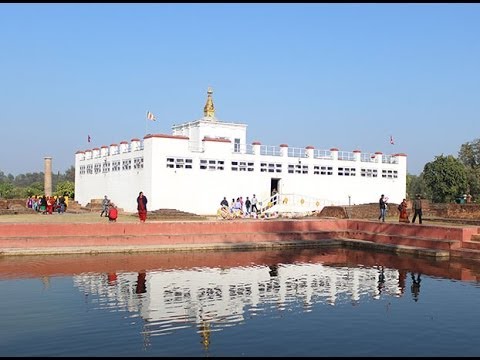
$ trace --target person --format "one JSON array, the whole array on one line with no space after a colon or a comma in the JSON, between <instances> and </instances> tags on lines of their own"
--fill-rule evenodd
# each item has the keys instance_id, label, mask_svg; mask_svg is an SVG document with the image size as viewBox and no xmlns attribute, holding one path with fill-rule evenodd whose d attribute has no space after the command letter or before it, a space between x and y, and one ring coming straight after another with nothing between
<instances>
[{"instance_id":1,"label":"person","mask_svg":"<svg viewBox=\"0 0 480 360\"><path fill-rule=\"evenodd\" d=\"M257 204L257 199L255 194L253 194L253 196L251 200L251 212L256 214L258 213Z\"/></svg>"},{"instance_id":2,"label":"person","mask_svg":"<svg viewBox=\"0 0 480 360\"><path fill-rule=\"evenodd\" d=\"M226 197L224 197L220 204L222 207L227 207L228 209L228 205L229 205L227 200Z\"/></svg>"},{"instance_id":3,"label":"person","mask_svg":"<svg viewBox=\"0 0 480 360\"><path fill-rule=\"evenodd\" d=\"M380 219L384 222L385 222L386 204L385 197L384 199L384 194L382 194L379 200L379 204L380 214L378 218L379 221Z\"/></svg>"},{"instance_id":4,"label":"person","mask_svg":"<svg viewBox=\"0 0 480 360\"><path fill-rule=\"evenodd\" d=\"M61 195L59 198L60 209L60 213L64 213L66 210L65 198L64 195Z\"/></svg>"},{"instance_id":5,"label":"person","mask_svg":"<svg viewBox=\"0 0 480 360\"><path fill-rule=\"evenodd\" d=\"M407 203L406 199L402 199L404 200L398 205L399 215L399 222L404 222L408 223L410 222L408 216L407 207Z\"/></svg>"},{"instance_id":6,"label":"person","mask_svg":"<svg viewBox=\"0 0 480 360\"><path fill-rule=\"evenodd\" d=\"M108 218L108 214L110 201L107 196L108 195L105 195L103 200L102 201L102 211L100 215L100 217L102 217L104 213L106 218L107 216Z\"/></svg>"},{"instance_id":7,"label":"person","mask_svg":"<svg viewBox=\"0 0 480 360\"><path fill-rule=\"evenodd\" d=\"M137 198L137 206L138 214L140 221L144 223L146 221L147 213L147 199L144 195L142 191L141 192L140 190L139 195Z\"/></svg>"},{"instance_id":8,"label":"person","mask_svg":"<svg viewBox=\"0 0 480 360\"><path fill-rule=\"evenodd\" d=\"M249 216L250 214L251 202L248 196L246 198L245 205L246 211L246 215Z\"/></svg>"},{"instance_id":9,"label":"person","mask_svg":"<svg viewBox=\"0 0 480 360\"><path fill-rule=\"evenodd\" d=\"M116 222L118 215L118 210L115 205L116 204L111 203L109 209L108 213L108 217L110 222Z\"/></svg>"},{"instance_id":10,"label":"person","mask_svg":"<svg viewBox=\"0 0 480 360\"><path fill-rule=\"evenodd\" d=\"M412 223L415 223L415 221L418 215L419 223L420 224L422 224L422 203L421 199L420 194L417 194L413 204L414 214L412 219Z\"/></svg>"},{"instance_id":11,"label":"person","mask_svg":"<svg viewBox=\"0 0 480 360\"><path fill-rule=\"evenodd\" d=\"M419 272L415 278L415 275L412 271L411 276L412 282L411 287L411 291L413 300L416 302L418 302L419 294L420 290L421 274Z\"/></svg>"}]
</instances>

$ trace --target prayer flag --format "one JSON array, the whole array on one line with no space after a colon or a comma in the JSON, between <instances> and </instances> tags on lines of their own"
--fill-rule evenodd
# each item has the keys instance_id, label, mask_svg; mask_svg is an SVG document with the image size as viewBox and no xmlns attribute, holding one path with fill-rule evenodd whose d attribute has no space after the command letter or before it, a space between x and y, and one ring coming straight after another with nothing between
<instances>
[{"instance_id":1,"label":"prayer flag","mask_svg":"<svg viewBox=\"0 0 480 360\"><path fill-rule=\"evenodd\" d=\"M147 119L152 121L156 121L156 116L155 118L154 114L149 111L147 111Z\"/></svg>"}]
</instances>

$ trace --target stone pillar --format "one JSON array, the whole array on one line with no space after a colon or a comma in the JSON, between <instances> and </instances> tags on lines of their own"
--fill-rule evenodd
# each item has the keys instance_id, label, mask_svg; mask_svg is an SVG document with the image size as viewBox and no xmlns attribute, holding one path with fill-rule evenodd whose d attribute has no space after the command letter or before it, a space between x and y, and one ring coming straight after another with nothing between
<instances>
[{"instance_id":1,"label":"stone pillar","mask_svg":"<svg viewBox=\"0 0 480 360\"><path fill-rule=\"evenodd\" d=\"M44 160L44 190L45 194L47 197L52 195L52 157L45 157Z\"/></svg>"}]
</instances>

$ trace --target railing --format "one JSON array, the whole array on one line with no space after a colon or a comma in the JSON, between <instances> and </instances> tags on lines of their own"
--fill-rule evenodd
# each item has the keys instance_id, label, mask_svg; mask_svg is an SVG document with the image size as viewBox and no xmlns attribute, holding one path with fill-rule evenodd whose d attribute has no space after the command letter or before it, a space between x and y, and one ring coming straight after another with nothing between
<instances>
[{"instance_id":1,"label":"railing","mask_svg":"<svg viewBox=\"0 0 480 360\"><path fill-rule=\"evenodd\" d=\"M284 213L288 212L292 213L304 213L314 211L321 211L324 206L340 206L345 205L337 201L333 201L328 199L321 199L306 195L289 193L282 194L278 193L258 202L258 209L260 213L269 213L273 212Z\"/></svg>"},{"instance_id":2,"label":"railing","mask_svg":"<svg viewBox=\"0 0 480 360\"><path fill-rule=\"evenodd\" d=\"M380 162L386 164L398 164L399 160L397 156L383 154L379 157L377 153L360 153L360 162L376 163ZM80 160L90 160L95 158L99 158L103 156L116 155L120 154L120 152L125 153L144 150L144 142L142 141L134 147L130 144L122 149L118 148L114 150L108 149L104 155L98 154L94 156L80 158ZM231 150L232 154L242 154L255 155L255 145L249 144L232 144ZM282 147L278 146L263 145L259 145L259 155L270 156L283 156ZM309 157L307 148L287 147L287 157L300 159ZM327 150L313 149L313 159L333 160L332 150ZM188 141L188 150L191 152L205 152L205 145L203 141ZM348 151L338 151L337 156L338 160L343 161L356 161L356 153Z\"/></svg>"}]
</instances>

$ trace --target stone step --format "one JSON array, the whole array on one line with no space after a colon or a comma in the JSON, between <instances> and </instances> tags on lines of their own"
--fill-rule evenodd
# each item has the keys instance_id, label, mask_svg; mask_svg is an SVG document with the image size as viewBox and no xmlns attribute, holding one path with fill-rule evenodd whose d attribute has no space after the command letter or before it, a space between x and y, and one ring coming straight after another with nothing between
<instances>
[{"instance_id":1,"label":"stone step","mask_svg":"<svg viewBox=\"0 0 480 360\"><path fill-rule=\"evenodd\" d=\"M468 249L479 250L480 250L480 242L478 241L463 241L462 244L462 248Z\"/></svg>"},{"instance_id":2,"label":"stone step","mask_svg":"<svg viewBox=\"0 0 480 360\"><path fill-rule=\"evenodd\" d=\"M458 240L443 239L405 235L400 235L381 233L361 231L355 231L349 230L347 233L348 238L370 241L375 243L396 245L421 247L422 248L438 250L449 250L461 248L462 241Z\"/></svg>"},{"instance_id":3,"label":"stone step","mask_svg":"<svg viewBox=\"0 0 480 360\"><path fill-rule=\"evenodd\" d=\"M317 231L313 232L295 231L285 231L283 232L267 233L263 232L243 233L210 233L194 234L190 233L164 234L124 235L80 235L76 236L72 235L16 236L0 236L0 248L17 248L66 247L79 246L83 247L96 246L135 246L158 245L189 245L227 243L231 244L240 243L250 243L286 241L309 241L332 240L341 236L335 231Z\"/></svg>"},{"instance_id":4,"label":"stone step","mask_svg":"<svg viewBox=\"0 0 480 360\"><path fill-rule=\"evenodd\" d=\"M464 248L453 250L449 253L451 257L456 257L464 259L476 260L480 260L480 250Z\"/></svg>"}]
</instances>

